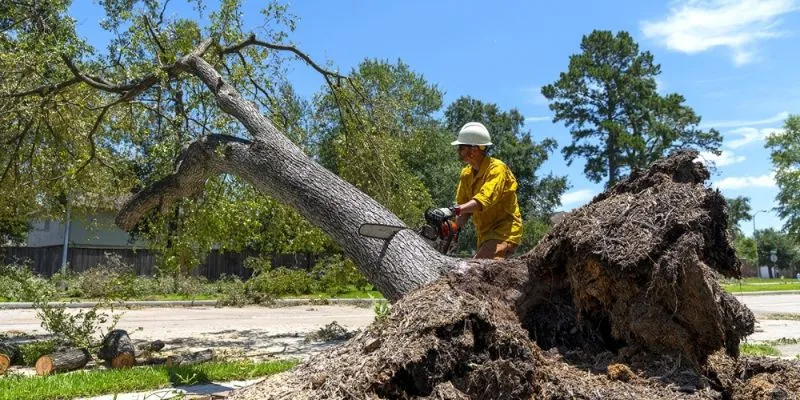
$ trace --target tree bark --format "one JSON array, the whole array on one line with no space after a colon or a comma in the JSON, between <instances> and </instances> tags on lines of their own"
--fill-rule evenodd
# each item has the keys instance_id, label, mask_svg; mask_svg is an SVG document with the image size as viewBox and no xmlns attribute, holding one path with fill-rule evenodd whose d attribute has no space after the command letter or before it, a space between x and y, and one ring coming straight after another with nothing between
<instances>
[{"instance_id":1,"label":"tree bark","mask_svg":"<svg viewBox=\"0 0 800 400\"><path fill-rule=\"evenodd\" d=\"M104 339L101 347L98 352L98 358L104 360L109 368L115 369L128 368L136 365L135 356L135 350L128 333L124 330L117 329L109 332Z\"/></svg>"},{"instance_id":2,"label":"tree bark","mask_svg":"<svg viewBox=\"0 0 800 400\"><path fill-rule=\"evenodd\" d=\"M357 232L362 223L378 223L404 226L403 222L387 209L355 187L313 161L286 137L251 103L242 98L202 56L202 44L199 50L177 61L178 67L200 79L214 95L221 109L241 122L253 137L252 141L220 135L206 137L192 144L182 156L176 173L163 179L130 199L117 216L117 225L129 231L146 212L157 207L164 209L177 199L194 194L203 187L205 180L211 176L226 173L234 174L246 180L259 190L291 206L312 223L330 235L342 248L346 255L353 259L368 279L390 300L397 300L410 291L432 281L457 264L457 260L440 254L411 230L403 230L387 242L360 236Z\"/></svg>"},{"instance_id":3,"label":"tree bark","mask_svg":"<svg viewBox=\"0 0 800 400\"><path fill-rule=\"evenodd\" d=\"M182 365L191 365L210 361L213 359L214 353L212 349L208 349L197 352L186 353L179 355L175 355L167 357L166 361L167 367L172 367Z\"/></svg>"},{"instance_id":4,"label":"tree bark","mask_svg":"<svg viewBox=\"0 0 800 400\"><path fill-rule=\"evenodd\" d=\"M85 349L70 349L65 351L52 353L41 357L36 361L35 368L38 375L42 376L54 373L73 371L84 367L91 359L89 352Z\"/></svg>"}]
</instances>

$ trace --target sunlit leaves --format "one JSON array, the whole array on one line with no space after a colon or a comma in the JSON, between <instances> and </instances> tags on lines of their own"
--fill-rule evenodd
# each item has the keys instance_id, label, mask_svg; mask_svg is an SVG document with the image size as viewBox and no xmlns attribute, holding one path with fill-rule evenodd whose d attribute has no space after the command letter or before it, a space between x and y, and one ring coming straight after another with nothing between
<instances>
[{"instance_id":1,"label":"sunlit leaves","mask_svg":"<svg viewBox=\"0 0 800 400\"><path fill-rule=\"evenodd\" d=\"M765 145L771 152L771 159L775 169L775 180L780 190L776 199L778 203L777 209L780 216L786 220L785 227L795 240L800 242L800 115L791 115L786 119L783 131L775 133L768 137Z\"/></svg>"},{"instance_id":2,"label":"sunlit leaves","mask_svg":"<svg viewBox=\"0 0 800 400\"><path fill-rule=\"evenodd\" d=\"M573 141L561 150L570 165L577 158L585 159L584 174L591 180L597 182L607 179L609 185L616 183L622 175L633 169L643 169L675 148L693 148L717 152L722 139L716 130L705 131L699 128L700 119L691 108L685 105L683 96L674 93L663 96L656 91L656 77L661 73L660 66L654 63L652 54L646 51L640 52L638 45L627 32L594 31L581 40L581 52L570 57L568 70L560 75L558 80L542 88L542 93L550 102L550 109L555 113L554 122L562 121L570 130Z\"/></svg>"}]
</instances>

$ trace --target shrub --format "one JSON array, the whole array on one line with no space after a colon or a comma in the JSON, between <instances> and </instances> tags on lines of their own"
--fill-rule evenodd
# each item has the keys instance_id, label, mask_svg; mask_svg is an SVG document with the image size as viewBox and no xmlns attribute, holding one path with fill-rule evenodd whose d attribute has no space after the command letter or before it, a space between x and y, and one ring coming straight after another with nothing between
<instances>
[{"instance_id":1,"label":"shrub","mask_svg":"<svg viewBox=\"0 0 800 400\"><path fill-rule=\"evenodd\" d=\"M130 265L124 263L118 254L106 253L104 262L81 273L80 276L80 284L81 290L85 296L89 298L110 299L125 299L135 296L134 283L136 276L134 268Z\"/></svg>"},{"instance_id":2,"label":"shrub","mask_svg":"<svg viewBox=\"0 0 800 400\"><path fill-rule=\"evenodd\" d=\"M55 350L56 342L52 340L46 340L44 341L39 341L21 344L19 347L22 364L28 366L34 366L36 362L41 356L49 354Z\"/></svg>"},{"instance_id":3,"label":"shrub","mask_svg":"<svg viewBox=\"0 0 800 400\"><path fill-rule=\"evenodd\" d=\"M257 257L249 257L245 262L245 266L253 270L253 275L246 283L248 293L253 297L254 302L264 302L281 296L290 295L300 295L310 293L313 287L313 280L306 271L298 270L294 270L281 267L273 269L269 259Z\"/></svg>"},{"instance_id":4,"label":"shrub","mask_svg":"<svg viewBox=\"0 0 800 400\"><path fill-rule=\"evenodd\" d=\"M82 278L80 274L72 271L67 271L65 272L57 272L50 278L50 282L62 297L75 298L83 298L87 296L83 293L82 284Z\"/></svg>"},{"instance_id":5,"label":"shrub","mask_svg":"<svg viewBox=\"0 0 800 400\"><path fill-rule=\"evenodd\" d=\"M220 298L218 302L218 306L242 306L255 303L256 304L260 303L259 299L253 298L247 291L247 287L240 277L235 275L223 275L215 282L216 290L220 294Z\"/></svg>"},{"instance_id":6,"label":"shrub","mask_svg":"<svg viewBox=\"0 0 800 400\"><path fill-rule=\"evenodd\" d=\"M32 270L26 265L22 264L11 264L7 265L0 265L0 295L10 301L18 301L33 302L40 298L50 298L54 296L56 292L54 286L44 279L34 274Z\"/></svg>"},{"instance_id":7,"label":"shrub","mask_svg":"<svg viewBox=\"0 0 800 400\"><path fill-rule=\"evenodd\" d=\"M281 267L276 269L263 272L252 277L247 283L249 287L250 291L262 294L272 298L288 295L300 295L312 292L313 281L309 274L301 270L292 270Z\"/></svg>"},{"instance_id":8,"label":"shrub","mask_svg":"<svg viewBox=\"0 0 800 400\"><path fill-rule=\"evenodd\" d=\"M363 290L369 283L357 268L354 262L349 259L337 254L320 260L315 265L312 271L312 274L318 282L318 289L332 295L355 290Z\"/></svg>"}]
</instances>

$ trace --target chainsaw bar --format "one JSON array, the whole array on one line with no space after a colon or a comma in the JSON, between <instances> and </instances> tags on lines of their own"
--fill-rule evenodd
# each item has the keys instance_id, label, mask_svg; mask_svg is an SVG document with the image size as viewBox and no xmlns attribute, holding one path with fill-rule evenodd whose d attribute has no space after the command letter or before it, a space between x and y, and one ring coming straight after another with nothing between
<instances>
[{"instance_id":1,"label":"chainsaw bar","mask_svg":"<svg viewBox=\"0 0 800 400\"><path fill-rule=\"evenodd\" d=\"M404 229L410 229L403 226L396 226L379 224L367 223L363 223L359 228L358 233L363 236L373 238L385 240L389 240L398 232Z\"/></svg>"}]
</instances>

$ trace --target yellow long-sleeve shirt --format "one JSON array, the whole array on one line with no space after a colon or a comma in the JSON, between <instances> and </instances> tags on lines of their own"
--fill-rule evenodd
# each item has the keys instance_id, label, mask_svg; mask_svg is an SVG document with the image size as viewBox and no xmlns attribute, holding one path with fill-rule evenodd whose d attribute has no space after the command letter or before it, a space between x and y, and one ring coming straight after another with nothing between
<instances>
[{"instance_id":1,"label":"yellow long-sleeve shirt","mask_svg":"<svg viewBox=\"0 0 800 400\"><path fill-rule=\"evenodd\" d=\"M516 192L518 185L516 179L510 169L500 160L486 156L481 163L478 171L474 172L470 164L462 169L456 196L456 203L462 204L474 199L482 205L482 210L473 213L472 218L476 228L478 247L487 240L493 239L517 244L521 242L523 231L521 215L517 199Z\"/></svg>"}]
</instances>

